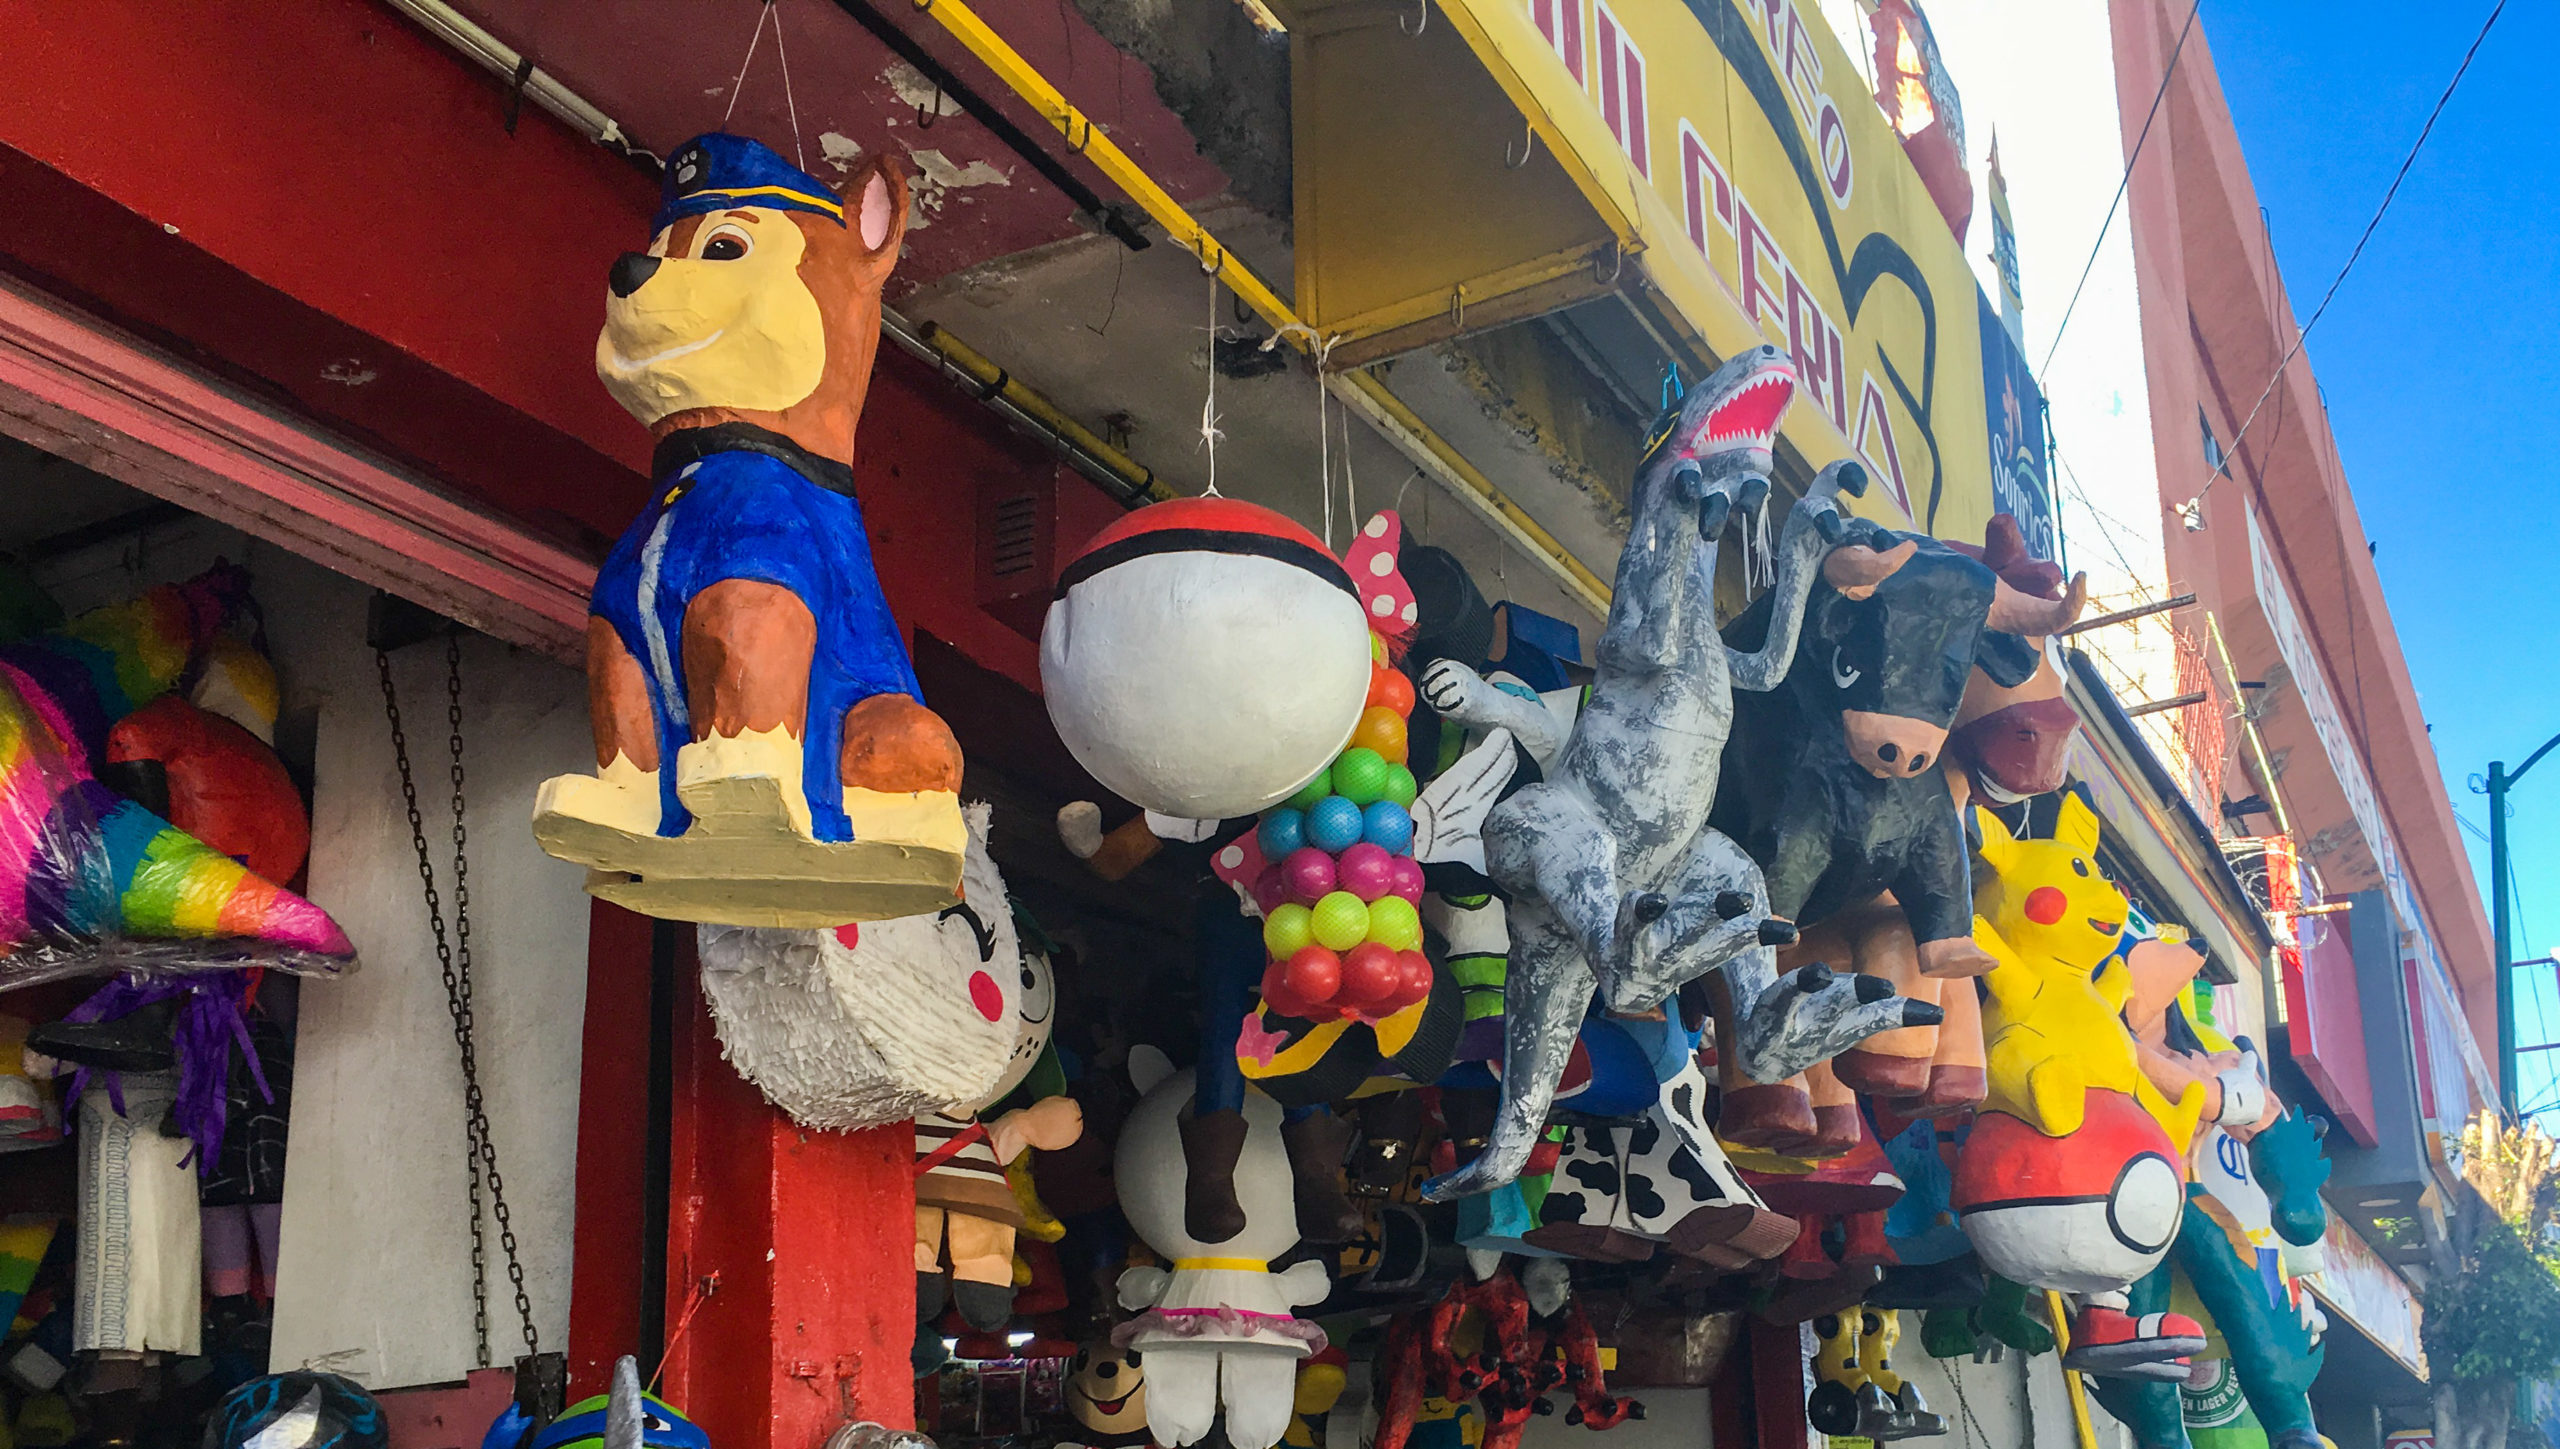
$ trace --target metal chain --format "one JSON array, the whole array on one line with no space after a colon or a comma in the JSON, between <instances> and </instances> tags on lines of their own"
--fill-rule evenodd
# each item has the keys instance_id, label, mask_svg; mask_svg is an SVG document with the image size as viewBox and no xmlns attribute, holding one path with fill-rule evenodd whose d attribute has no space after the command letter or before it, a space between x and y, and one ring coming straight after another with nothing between
<instances>
[{"instance_id":1,"label":"metal chain","mask_svg":"<svg viewBox=\"0 0 2560 1449\"><path fill-rule=\"evenodd\" d=\"M430 927L445 989L463 1078L477 1364L485 1368L492 1364L488 1318L486 1248L483 1225L482 1188L486 1179L488 1211L499 1227L500 1244L528 1354L540 1354L537 1331L478 1075L474 1031L468 888L459 632L448 635L446 651L454 887L453 929L450 939L427 840L388 653L376 648L377 669Z\"/></svg>"}]
</instances>

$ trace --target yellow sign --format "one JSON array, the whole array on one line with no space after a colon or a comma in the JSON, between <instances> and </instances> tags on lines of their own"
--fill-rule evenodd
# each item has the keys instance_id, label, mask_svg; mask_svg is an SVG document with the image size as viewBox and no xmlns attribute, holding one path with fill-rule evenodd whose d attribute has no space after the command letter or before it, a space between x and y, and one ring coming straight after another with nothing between
<instances>
[{"instance_id":1,"label":"yellow sign","mask_svg":"<svg viewBox=\"0 0 2560 1449\"><path fill-rule=\"evenodd\" d=\"M1768 339L1793 353L1804 382L1786 434L1817 465L1851 450L1870 464L1890 507L1932 534L1978 538L1992 508L1977 284L1964 256L1854 64L1809 0L1441 0L1442 9L1628 252L1670 323L1713 357Z\"/></svg>"}]
</instances>

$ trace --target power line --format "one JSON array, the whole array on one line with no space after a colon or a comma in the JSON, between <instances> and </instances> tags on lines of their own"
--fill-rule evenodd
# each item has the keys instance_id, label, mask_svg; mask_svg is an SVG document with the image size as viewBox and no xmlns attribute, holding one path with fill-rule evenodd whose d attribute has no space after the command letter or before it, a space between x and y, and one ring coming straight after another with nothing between
<instances>
[{"instance_id":1,"label":"power line","mask_svg":"<svg viewBox=\"0 0 2560 1449\"><path fill-rule=\"evenodd\" d=\"M2036 377L2039 390L2071 318L2128 188L2132 171L2142 151L2183 53L2183 47L2200 11L2202 0L2195 0L2186 19L2134 147L2128 156L2123 173L2082 272L2057 326L2056 334Z\"/></svg>"},{"instance_id":2,"label":"power line","mask_svg":"<svg viewBox=\"0 0 2560 1449\"><path fill-rule=\"evenodd\" d=\"M2310 331L2316 327L2366 248L2467 71L2506 6L2507 0L2497 0L2426 120L2364 230L2308 321L2298 329L2293 343L2275 367L2263 391L2223 456L2236 462L2242 442L2279 383L2290 361L2300 353ZM2193 497L2199 501L2224 470L2216 468Z\"/></svg>"}]
</instances>

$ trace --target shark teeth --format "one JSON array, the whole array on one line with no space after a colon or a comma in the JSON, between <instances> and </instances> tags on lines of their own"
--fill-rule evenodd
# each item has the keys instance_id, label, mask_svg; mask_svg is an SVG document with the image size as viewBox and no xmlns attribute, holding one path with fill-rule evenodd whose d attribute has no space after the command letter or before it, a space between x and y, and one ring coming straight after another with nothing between
<instances>
[{"instance_id":1,"label":"shark teeth","mask_svg":"<svg viewBox=\"0 0 2560 1449\"><path fill-rule=\"evenodd\" d=\"M1692 457L1709 448L1721 451L1736 446L1764 449L1772 448L1777 427L1792 399L1797 382L1793 367L1783 361L1769 366L1710 411L1684 451Z\"/></svg>"}]
</instances>

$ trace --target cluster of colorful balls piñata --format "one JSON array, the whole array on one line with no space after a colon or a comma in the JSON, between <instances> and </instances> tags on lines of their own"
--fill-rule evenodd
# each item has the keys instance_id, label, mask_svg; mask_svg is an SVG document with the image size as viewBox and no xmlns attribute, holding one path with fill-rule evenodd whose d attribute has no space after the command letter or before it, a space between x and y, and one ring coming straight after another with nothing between
<instances>
[{"instance_id":1,"label":"cluster of colorful balls pi\u00f1ata","mask_svg":"<svg viewBox=\"0 0 2560 1449\"><path fill-rule=\"evenodd\" d=\"M1351 743L1327 769L1259 821L1258 842L1266 866L1253 886L1271 961L1260 985L1266 1006L1285 1015L1316 1020L1334 1017L1379 1021L1427 997L1434 973L1424 951L1418 906L1425 888L1422 867L1411 855L1417 782L1408 766L1407 719L1414 705L1414 686L1389 660L1385 641L1372 634L1372 685Z\"/></svg>"}]
</instances>

